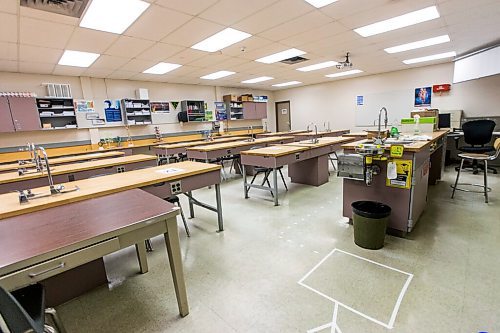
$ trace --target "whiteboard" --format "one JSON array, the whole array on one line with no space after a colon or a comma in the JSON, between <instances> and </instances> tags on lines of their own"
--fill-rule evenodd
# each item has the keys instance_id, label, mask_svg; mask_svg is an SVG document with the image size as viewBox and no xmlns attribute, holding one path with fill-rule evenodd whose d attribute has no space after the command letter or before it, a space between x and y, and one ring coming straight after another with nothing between
<instances>
[{"instance_id":1,"label":"whiteboard","mask_svg":"<svg viewBox=\"0 0 500 333\"><path fill-rule=\"evenodd\" d=\"M410 117L410 112L415 109L414 104L414 90L410 89L404 90L369 94L365 95L360 94L356 96L363 96L363 105L357 105L356 97L352 100L355 105L355 126L372 126L378 122L378 117L379 111L382 107L386 107L388 114L388 124L399 124L401 119ZM383 115L382 117L382 126L383 124Z\"/></svg>"}]
</instances>

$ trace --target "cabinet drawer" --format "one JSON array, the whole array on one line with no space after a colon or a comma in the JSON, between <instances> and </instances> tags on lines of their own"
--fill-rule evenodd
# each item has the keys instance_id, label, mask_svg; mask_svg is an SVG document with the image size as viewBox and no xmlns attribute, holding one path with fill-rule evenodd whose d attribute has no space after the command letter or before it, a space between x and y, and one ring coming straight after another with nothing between
<instances>
[{"instance_id":1,"label":"cabinet drawer","mask_svg":"<svg viewBox=\"0 0 500 333\"><path fill-rule=\"evenodd\" d=\"M107 255L120 249L119 238L114 238L70 253L68 253L60 256L18 271L9 274L4 276L0 277L0 285L7 290L13 290L28 285L32 284L58 274Z\"/></svg>"}]
</instances>

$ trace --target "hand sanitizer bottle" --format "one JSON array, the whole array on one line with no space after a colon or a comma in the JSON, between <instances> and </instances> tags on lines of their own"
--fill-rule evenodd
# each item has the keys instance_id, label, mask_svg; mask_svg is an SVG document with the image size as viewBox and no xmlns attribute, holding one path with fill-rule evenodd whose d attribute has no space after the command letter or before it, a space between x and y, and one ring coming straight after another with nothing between
<instances>
[{"instance_id":1,"label":"hand sanitizer bottle","mask_svg":"<svg viewBox=\"0 0 500 333\"><path fill-rule=\"evenodd\" d=\"M419 124L420 116L418 115L416 115L413 117L415 122L414 127L414 135L420 135L420 129Z\"/></svg>"}]
</instances>

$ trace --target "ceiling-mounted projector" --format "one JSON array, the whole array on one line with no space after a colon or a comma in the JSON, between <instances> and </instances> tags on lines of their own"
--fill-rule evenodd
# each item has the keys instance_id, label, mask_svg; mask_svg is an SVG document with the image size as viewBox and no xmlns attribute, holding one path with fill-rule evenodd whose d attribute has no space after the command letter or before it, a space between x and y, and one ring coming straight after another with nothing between
<instances>
[{"instance_id":1,"label":"ceiling-mounted projector","mask_svg":"<svg viewBox=\"0 0 500 333\"><path fill-rule=\"evenodd\" d=\"M339 62L336 66L337 69L341 69L354 67L353 66L352 62L349 61L349 52L347 52L345 57L345 61L341 62Z\"/></svg>"}]
</instances>

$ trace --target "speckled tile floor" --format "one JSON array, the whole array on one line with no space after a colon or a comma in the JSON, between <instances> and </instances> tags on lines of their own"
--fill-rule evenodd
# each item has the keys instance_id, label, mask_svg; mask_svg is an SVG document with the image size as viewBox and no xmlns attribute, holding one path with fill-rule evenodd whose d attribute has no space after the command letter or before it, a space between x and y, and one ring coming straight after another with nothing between
<instances>
[{"instance_id":1,"label":"speckled tile floor","mask_svg":"<svg viewBox=\"0 0 500 333\"><path fill-rule=\"evenodd\" d=\"M197 217L189 221L192 237L186 238L180 222L179 231L191 314L184 318L179 317L173 286L162 237L153 238L154 251L148 255L150 269L148 274L140 275L134 249L130 248L105 258L106 266L113 288L101 287L57 308L69 332L306 332L331 322L334 306L331 301L298 284L299 280L335 248L413 274L391 330L343 307L339 307L336 322L343 333L375 332L500 332L500 176L489 174L489 182L492 189L489 204L485 204L482 195L458 192L454 200L450 199L450 186L456 172L449 167L444 181L430 188L428 205L413 232L405 239L388 236L384 248L377 251L364 250L353 244L353 229L341 215L341 180L331 175L329 183L317 188L292 184L289 191L280 195L280 207L274 207L269 192L251 189L250 199L244 200L241 178L233 178L223 183L222 190L225 232L216 234L216 215L201 208L196 209ZM323 263L307 282L381 321L387 322L403 283L402 276L347 255L335 255ZM195 191L197 198L214 203L213 188ZM464 179L482 183L482 176L466 173ZM332 328L326 328L320 332L330 332ZM187 201L182 201L187 211Z\"/></svg>"}]
</instances>

